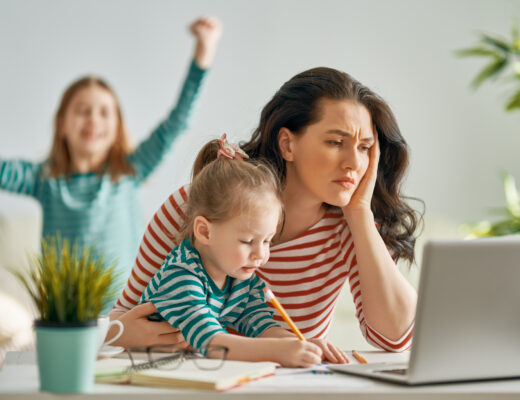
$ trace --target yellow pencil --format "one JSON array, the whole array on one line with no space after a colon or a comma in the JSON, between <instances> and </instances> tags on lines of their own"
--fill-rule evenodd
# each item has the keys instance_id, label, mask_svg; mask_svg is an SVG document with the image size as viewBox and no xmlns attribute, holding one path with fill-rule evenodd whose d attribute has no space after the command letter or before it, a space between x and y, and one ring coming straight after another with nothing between
<instances>
[{"instance_id":1,"label":"yellow pencil","mask_svg":"<svg viewBox=\"0 0 520 400\"><path fill-rule=\"evenodd\" d=\"M358 362L363 364L367 363L367 360L356 351L354 350L353 349L352 353L354 357L355 357Z\"/></svg>"},{"instance_id":2,"label":"yellow pencil","mask_svg":"<svg viewBox=\"0 0 520 400\"><path fill-rule=\"evenodd\" d=\"M281 305L276 298L270 289L264 286L264 293L267 301L270 301L277 310L288 325L298 338L302 341L306 341L305 338Z\"/></svg>"}]
</instances>

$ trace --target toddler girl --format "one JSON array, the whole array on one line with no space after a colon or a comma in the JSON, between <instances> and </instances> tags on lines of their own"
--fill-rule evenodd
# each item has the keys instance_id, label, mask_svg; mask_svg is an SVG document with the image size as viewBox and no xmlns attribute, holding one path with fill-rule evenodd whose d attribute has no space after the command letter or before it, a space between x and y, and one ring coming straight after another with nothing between
<instances>
[{"instance_id":1,"label":"toddler girl","mask_svg":"<svg viewBox=\"0 0 520 400\"><path fill-rule=\"evenodd\" d=\"M150 301L165 320L181 331L188 344L205 355L209 346L224 346L229 349L228 358L246 361L274 361L288 367L306 367L321 362L323 341L300 341L291 333L277 325L265 301L263 291L265 284L254 273L257 268L265 264L268 260L270 243L277 231L282 215L281 191L276 176L267 165L260 162L250 162L242 160L248 156L235 145L229 145L224 136L220 139L209 142L200 152L195 162L184 226L179 238L180 245L173 249L142 295L141 302ZM228 333L227 328L232 328L243 336Z\"/></svg>"}]
</instances>

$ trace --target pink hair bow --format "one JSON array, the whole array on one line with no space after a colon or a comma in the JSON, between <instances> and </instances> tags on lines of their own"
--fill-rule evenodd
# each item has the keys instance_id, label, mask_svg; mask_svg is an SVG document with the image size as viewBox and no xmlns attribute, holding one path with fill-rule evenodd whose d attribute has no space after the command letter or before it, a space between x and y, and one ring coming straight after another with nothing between
<instances>
[{"instance_id":1,"label":"pink hair bow","mask_svg":"<svg viewBox=\"0 0 520 400\"><path fill-rule=\"evenodd\" d=\"M226 133L223 133L219 141L220 148L218 152L217 159L221 155L231 160L235 159L239 160L248 159L249 157L240 147L234 144L228 142L226 138Z\"/></svg>"}]
</instances>

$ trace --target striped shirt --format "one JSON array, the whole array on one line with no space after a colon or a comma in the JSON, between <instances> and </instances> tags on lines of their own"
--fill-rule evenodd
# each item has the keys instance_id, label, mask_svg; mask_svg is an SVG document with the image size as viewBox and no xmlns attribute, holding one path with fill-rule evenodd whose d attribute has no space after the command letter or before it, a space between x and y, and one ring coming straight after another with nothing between
<instances>
[{"instance_id":1,"label":"striped shirt","mask_svg":"<svg viewBox=\"0 0 520 400\"><path fill-rule=\"evenodd\" d=\"M151 280L142 295L141 302L151 301L155 306L160 314L174 327L180 330L186 340L191 346L204 354L209 343L214 336L219 333L227 333L225 329L230 326L240 334L250 337L256 337L269 327L278 326L273 319L273 314L265 302L263 291L265 284L255 275L246 280L240 280L227 276L224 289L217 287L204 268L198 252L191 244L188 238L170 252L160 269Z\"/></svg>"},{"instance_id":2,"label":"striped shirt","mask_svg":"<svg viewBox=\"0 0 520 400\"><path fill-rule=\"evenodd\" d=\"M0 189L6 190L34 197L42 205L43 215L42 237L60 235L81 246L93 244L108 262L118 261L117 270L119 274L118 291L123 287L135 257L142 231L141 213L138 198L138 188L160 163L170 149L175 138L187 129L206 71L199 68L193 60L176 105L165 120L138 147L129 157L129 161L134 168L136 174L121 177L117 183L112 182L110 174L99 175L95 173L75 174L69 177L53 177L46 174L47 162L36 163L20 160L5 160L0 158Z\"/></svg>"},{"instance_id":3,"label":"striped shirt","mask_svg":"<svg viewBox=\"0 0 520 400\"><path fill-rule=\"evenodd\" d=\"M368 342L374 346L389 351L402 351L410 347L413 328L411 327L397 340L390 340L370 326L366 321L363 310L363 301L353 239L347 224L340 209L330 208L320 221L292 240L271 247L271 254L267 263L255 272L265 281L305 336L309 338L326 338L332 321L340 292L347 282L353 299L361 331ZM165 257L175 245L170 232L178 232L184 219L189 186L184 186L169 197L155 214L145 231L131 275L124 290L116 303L115 309L125 311L135 306L147 284L160 267ZM276 310L273 317L282 327L288 328Z\"/></svg>"}]
</instances>

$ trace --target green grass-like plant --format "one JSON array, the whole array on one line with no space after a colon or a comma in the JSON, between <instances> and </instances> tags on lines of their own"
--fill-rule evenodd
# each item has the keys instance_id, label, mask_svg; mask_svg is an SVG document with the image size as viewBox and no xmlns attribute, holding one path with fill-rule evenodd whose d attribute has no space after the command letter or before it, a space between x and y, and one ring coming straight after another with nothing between
<instances>
[{"instance_id":1,"label":"green grass-like plant","mask_svg":"<svg viewBox=\"0 0 520 400\"><path fill-rule=\"evenodd\" d=\"M116 294L113 285L116 278L115 271L115 264L108 267L102 256L89 247L80 248L76 245L71 246L69 240L59 238L42 239L42 255L34 258L28 273L23 273L17 270L11 269L12 273L19 279L28 291L39 312L41 321L56 323L65 323L82 322L96 319L104 307L115 298Z\"/></svg>"},{"instance_id":2,"label":"green grass-like plant","mask_svg":"<svg viewBox=\"0 0 520 400\"><path fill-rule=\"evenodd\" d=\"M465 57L470 56L487 58L488 62L485 67L481 70L473 80L471 84L474 89L478 88L484 81L495 80L500 76L504 77L504 81L510 81L514 82L514 87L513 92L506 101L505 110L510 111L520 109L520 41L518 25L515 21L512 25L511 36L509 40L498 36L482 33L479 41L472 47L456 51L456 55Z\"/></svg>"}]
</instances>

